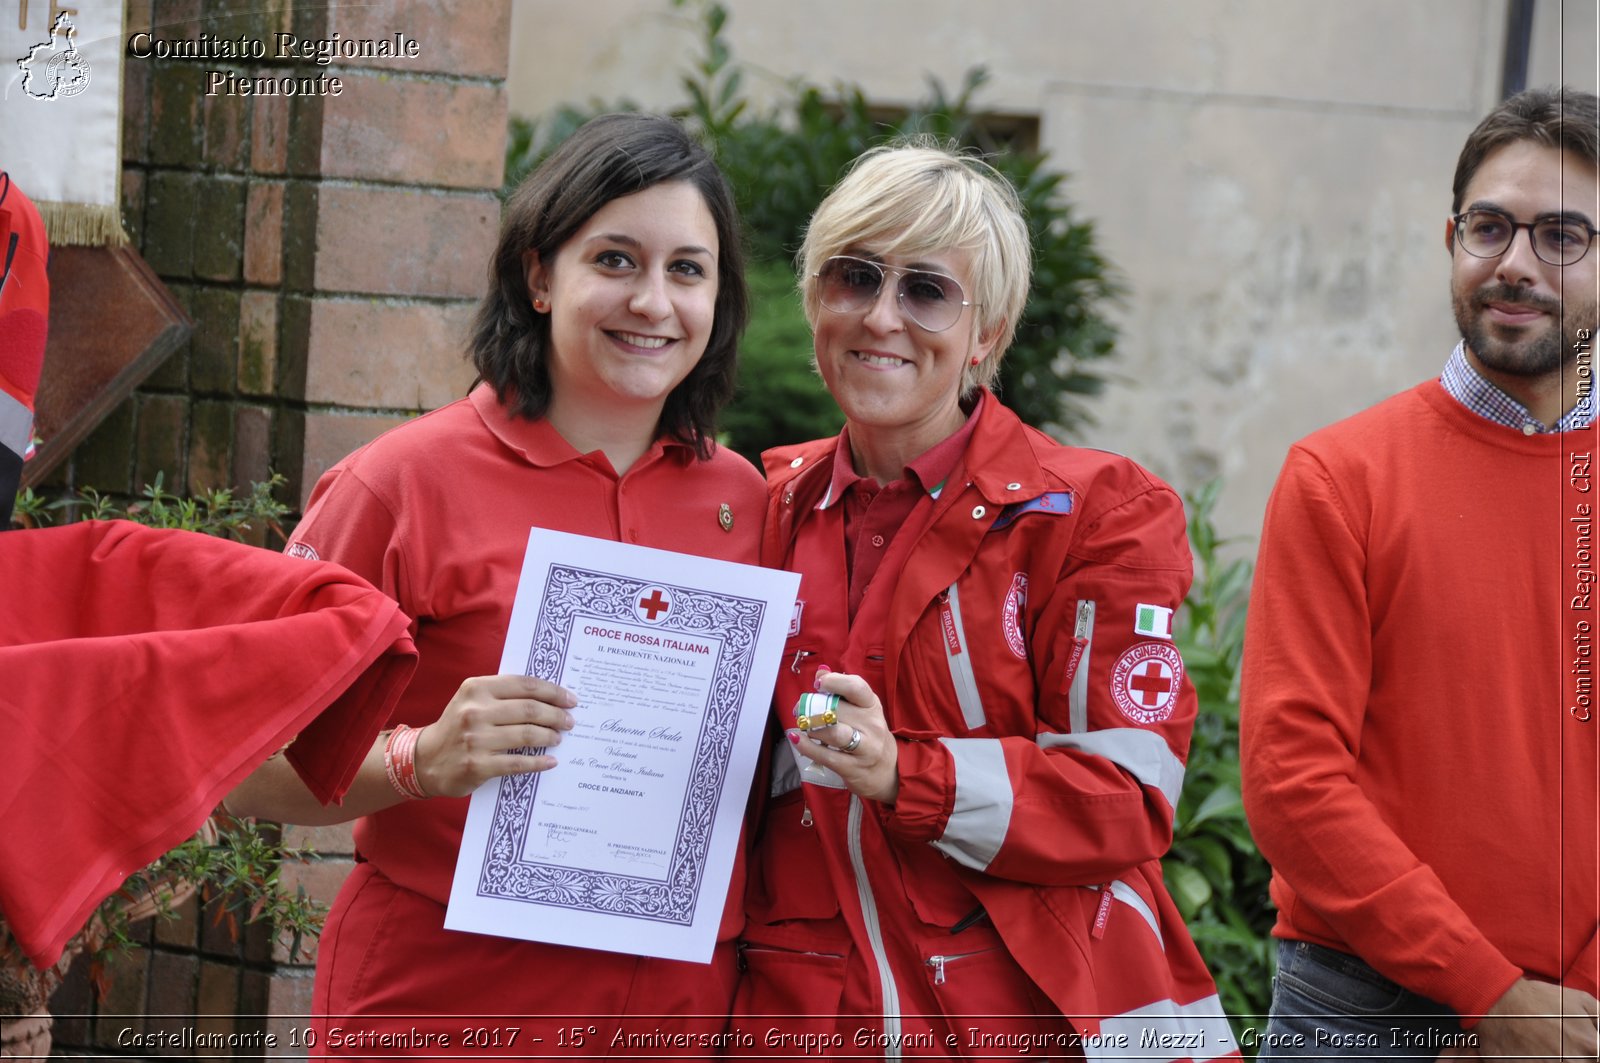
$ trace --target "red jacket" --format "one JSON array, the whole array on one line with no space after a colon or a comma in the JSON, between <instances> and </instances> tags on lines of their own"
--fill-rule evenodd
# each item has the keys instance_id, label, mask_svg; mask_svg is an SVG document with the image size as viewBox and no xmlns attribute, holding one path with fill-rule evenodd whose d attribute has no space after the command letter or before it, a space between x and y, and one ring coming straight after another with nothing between
<instances>
[{"instance_id":1,"label":"red jacket","mask_svg":"<svg viewBox=\"0 0 1600 1063\"><path fill-rule=\"evenodd\" d=\"M899 745L900 793L892 809L807 783L798 799L784 798L799 783L787 750L779 750L745 937L755 947L872 954L884 939L945 947L922 961L877 958L879 1005L892 1016L898 990L884 987L886 966L896 982L925 976L938 988L968 939L950 932L982 906L1008 953L1102 1055L1204 1060L1237 1052L1212 981L1162 883L1159 858L1167 849L1197 701L1166 630L1192 579L1182 504L1170 489L1119 455L1059 446L993 400L985 402L967 452L937 498L926 496L896 535L852 625L846 619L841 505L826 497L837 438L768 452L770 499L763 559L801 572L801 602L777 685L776 706L783 725L798 694L811 689L818 663L865 676L880 696ZM851 864L856 846L871 877L871 914ZM1150 635L1135 634L1141 606ZM950 1006L978 1012L964 996Z\"/></svg>"},{"instance_id":2,"label":"red jacket","mask_svg":"<svg viewBox=\"0 0 1600 1063\"><path fill-rule=\"evenodd\" d=\"M0 531L9 527L14 496L21 480L22 463L32 450L34 406L45 352L49 309L49 283L46 267L49 250L43 221L31 201L0 167Z\"/></svg>"}]
</instances>

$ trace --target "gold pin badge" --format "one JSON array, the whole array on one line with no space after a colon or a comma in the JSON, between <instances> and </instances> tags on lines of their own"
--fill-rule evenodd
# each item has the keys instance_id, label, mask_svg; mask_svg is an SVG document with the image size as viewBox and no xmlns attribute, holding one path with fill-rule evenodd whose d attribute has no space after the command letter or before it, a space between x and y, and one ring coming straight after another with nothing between
<instances>
[{"instance_id":1,"label":"gold pin badge","mask_svg":"<svg viewBox=\"0 0 1600 1063\"><path fill-rule=\"evenodd\" d=\"M734 522L734 517L729 503L722 503L719 508L718 515L718 521L722 529L726 532L731 532Z\"/></svg>"}]
</instances>

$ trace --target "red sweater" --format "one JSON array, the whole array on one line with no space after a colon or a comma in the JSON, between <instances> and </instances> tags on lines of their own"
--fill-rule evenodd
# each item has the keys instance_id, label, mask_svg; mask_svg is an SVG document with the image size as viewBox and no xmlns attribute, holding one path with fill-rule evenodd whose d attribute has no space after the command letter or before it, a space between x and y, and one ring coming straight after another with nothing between
<instances>
[{"instance_id":1,"label":"red sweater","mask_svg":"<svg viewBox=\"0 0 1600 1063\"><path fill-rule=\"evenodd\" d=\"M1529 436L1476 417L1430 381L1311 436L1291 449L1269 504L1247 626L1242 696L1244 798L1256 840L1273 867L1272 895L1280 910L1275 935L1355 952L1386 976L1475 1020L1523 973L1597 992L1597 722L1592 718L1594 639L1600 635L1594 588L1593 520L1600 497L1591 473L1596 431Z\"/></svg>"}]
</instances>

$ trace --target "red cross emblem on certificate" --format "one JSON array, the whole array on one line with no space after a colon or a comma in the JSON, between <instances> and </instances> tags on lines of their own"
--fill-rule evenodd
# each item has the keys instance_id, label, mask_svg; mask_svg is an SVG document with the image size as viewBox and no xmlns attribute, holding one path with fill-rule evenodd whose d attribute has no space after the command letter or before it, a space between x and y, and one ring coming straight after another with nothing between
<instances>
[{"instance_id":1,"label":"red cross emblem on certificate","mask_svg":"<svg viewBox=\"0 0 1600 1063\"><path fill-rule=\"evenodd\" d=\"M1150 724L1163 722L1172 715L1181 683L1183 667L1181 656L1175 647L1166 642L1141 642L1126 650L1113 666L1110 684L1113 701L1122 714L1135 723Z\"/></svg>"},{"instance_id":2,"label":"red cross emblem on certificate","mask_svg":"<svg viewBox=\"0 0 1600 1063\"><path fill-rule=\"evenodd\" d=\"M636 615L647 622L654 623L665 616L671 609L671 600L662 587L651 587L638 599L635 609Z\"/></svg>"}]
</instances>

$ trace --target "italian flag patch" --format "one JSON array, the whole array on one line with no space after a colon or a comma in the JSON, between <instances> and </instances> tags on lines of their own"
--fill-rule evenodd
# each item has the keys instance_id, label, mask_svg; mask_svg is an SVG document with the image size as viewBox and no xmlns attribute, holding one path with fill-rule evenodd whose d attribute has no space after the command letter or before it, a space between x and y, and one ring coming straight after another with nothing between
<instances>
[{"instance_id":1,"label":"italian flag patch","mask_svg":"<svg viewBox=\"0 0 1600 1063\"><path fill-rule=\"evenodd\" d=\"M1135 634L1158 638L1171 639L1171 619L1175 610L1160 606L1141 603L1136 606Z\"/></svg>"}]
</instances>

